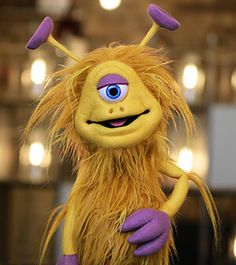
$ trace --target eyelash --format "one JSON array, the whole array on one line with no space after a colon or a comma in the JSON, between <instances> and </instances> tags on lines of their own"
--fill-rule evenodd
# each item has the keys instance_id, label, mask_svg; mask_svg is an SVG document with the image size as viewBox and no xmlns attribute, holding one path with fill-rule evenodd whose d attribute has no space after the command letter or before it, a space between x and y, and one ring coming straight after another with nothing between
<instances>
[{"instance_id":1,"label":"eyelash","mask_svg":"<svg viewBox=\"0 0 236 265\"><path fill-rule=\"evenodd\" d=\"M128 84L111 84L98 89L98 92L101 98L106 101L109 102L118 102L123 100L126 96L128 92Z\"/></svg>"}]
</instances>

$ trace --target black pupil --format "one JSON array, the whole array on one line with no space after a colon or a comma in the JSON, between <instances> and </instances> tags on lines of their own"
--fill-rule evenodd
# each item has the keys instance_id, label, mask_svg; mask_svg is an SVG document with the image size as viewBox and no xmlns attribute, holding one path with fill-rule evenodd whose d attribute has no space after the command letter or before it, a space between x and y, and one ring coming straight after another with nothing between
<instances>
[{"instance_id":1,"label":"black pupil","mask_svg":"<svg viewBox=\"0 0 236 265\"><path fill-rule=\"evenodd\" d=\"M116 96L118 93L118 89L115 87L114 87L109 90L111 91L109 91L111 96Z\"/></svg>"}]
</instances>

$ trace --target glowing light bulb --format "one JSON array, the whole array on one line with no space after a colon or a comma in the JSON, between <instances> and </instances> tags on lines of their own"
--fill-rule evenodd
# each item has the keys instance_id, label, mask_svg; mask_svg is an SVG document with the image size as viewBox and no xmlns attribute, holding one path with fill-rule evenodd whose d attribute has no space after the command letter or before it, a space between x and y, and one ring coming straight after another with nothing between
<instances>
[{"instance_id":1,"label":"glowing light bulb","mask_svg":"<svg viewBox=\"0 0 236 265\"><path fill-rule=\"evenodd\" d=\"M234 70L233 74L232 72L231 81L231 85L234 91L236 92L236 70Z\"/></svg>"},{"instance_id":2,"label":"glowing light bulb","mask_svg":"<svg viewBox=\"0 0 236 265\"><path fill-rule=\"evenodd\" d=\"M106 10L113 10L119 7L121 3L121 0L99 0L99 2L102 8Z\"/></svg>"},{"instance_id":3,"label":"glowing light bulb","mask_svg":"<svg viewBox=\"0 0 236 265\"><path fill-rule=\"evenodd\" d=\"M181 168L185 171L191 171L193 166L193 153L191 149L187 147L183 147L180 151L178 156L178 160L177 163L180 167Z\"/></svg>"},{"instance_id":4,"label":"glowing light bulb","mask_svg":"<svg viewBox=\"0 0 236 265\"><path fill-rule=\"evenodd\" d=\"M43 83L46 77L46 62L42 59L37 59L32 63L31 70L31 79L34 84L39 85Z\"/></svg>"},{"instance_id":5,"label":"glowing light bulb","mask_svg":"<svg viewBox=\"0 0 236 265\"><path fill-rule=\"evenodd\" d=\"M182 79L184 87L187 89L193 89L197 86L199 78L199 72L198 67L194 64L188 64L184 67L183 74L183 79Z\"/></svg>"},{"instance_id":6,"label":"glowing light bulb","mask_svg":"<svg viewBox=\"0 0 236 265\"><path fill-rule=\"evenodd\" d=\"M236 260L236 236L234 239L233 246L233 251L234 257Z\"/></svg>"},{"instance_id":7,"label":"glowing light bulb","mask_svg":"<svg viewBox=\"0 0 236 265\"><path fill-rule=\"evenodd\" d=\"M45 151L44 147L41 143L37 142L30 144L29 155L29 160L31 164L31 165L36 166L40 166L42 164L45 157Z\"/></svg>"}]
</instances>

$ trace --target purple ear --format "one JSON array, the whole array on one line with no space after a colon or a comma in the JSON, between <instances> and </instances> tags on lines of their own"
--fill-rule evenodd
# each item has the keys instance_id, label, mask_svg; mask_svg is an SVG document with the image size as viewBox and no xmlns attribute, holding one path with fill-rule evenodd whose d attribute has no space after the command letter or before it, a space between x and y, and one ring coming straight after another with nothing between
<instances>
[{"instance_id":1,"label":"purple ear","mask_svg":"<svg viewBox=\"0 0 236 265\"><path fill-rule=\"evenodd\" d=\"M42 44L47 41L48 37L51 35L53 28L53 22L51 18L50 17L46 17L41 23L33 35L30 39L26 46L27 48L31 49L35 49L39 47Z\"/></svg>"},{"instance_id":2,"label":"purple ear","mask_svg":"<svg viewBox=\"0 0 236 265\"><path fill-rule=\"evenodd\" d=\"M152 4L151 3L148 7L148 13L153 20L161 27L173 31L178 29L180 25L179 21L177 20L165 11L156 5Z\"/></svg>"}]
</instances>

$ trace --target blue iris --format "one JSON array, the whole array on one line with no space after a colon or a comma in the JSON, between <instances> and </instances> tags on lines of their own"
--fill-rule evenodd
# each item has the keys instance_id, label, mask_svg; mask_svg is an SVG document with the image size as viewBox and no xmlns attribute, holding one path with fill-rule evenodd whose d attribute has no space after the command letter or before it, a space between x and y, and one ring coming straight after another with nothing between
<instances>
[{"instance_id":1,"label":"blue iris","mask_svg":"<svg viewBox=\"0 0 236 265\"><path fill-rule=\"evenodd\" d=\"M112 103L122 101L126 96L128 92L128 84L110 84L112 85L107 85L98 89L98 92L101 98L106 101Z\"/></svg>"},{"instance_id":2,"label":"blue iris","mask_svg":"<svg viewBox=\"0 0 236 265\"><path fill-rule=\"evenodd\" d=\"M108 98L112 99L116 99L120 97L121 93L121 89L119 85L115 84L114 84L107 86L106 90L106 94Z\"/></svg>"}]
</instances>

